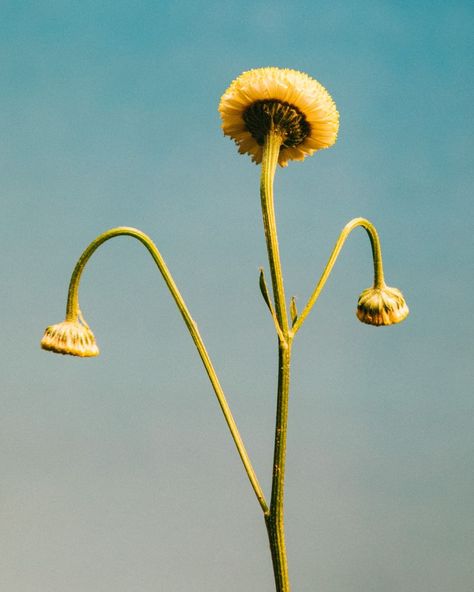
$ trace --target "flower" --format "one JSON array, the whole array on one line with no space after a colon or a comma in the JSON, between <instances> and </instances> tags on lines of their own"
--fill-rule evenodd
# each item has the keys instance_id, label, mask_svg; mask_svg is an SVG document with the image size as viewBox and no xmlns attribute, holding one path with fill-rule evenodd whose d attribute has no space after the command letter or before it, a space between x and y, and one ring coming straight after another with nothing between
<instances>
[{"instance_id":1,"label":"flower","mask_svg":"<svg viewBox=\"0 0 474 592\"><path fill-rule=\"evenodd\" d=\"M384 285L381 287L372 287L363 291L359 298L356 312L358 319L362 322L376 326L389 325L401 322L409 315L409 309L401 292L397 288L389 287Z\"/></svg>"},{"instance_id":2,"label":"flower","mask_svg":"<svg viewBox=\"0 0 474 592\"><path fill-rule=\"evenodd\" d=\"M52 351L56 353L65 354L82 357L91 357L99 355L99 350L92 332L85 322L80 322L79 320L71 321L66 320L58 324L47 327L41 342L41 347L46 350Z\"/></svg>"},{"instance_id":3,"label":"flower","mask_svg":"<svg viewBox=\"0 0 474 592\"><path fill-rule=\"evenodd\" d=\"M258 164L262 161L263 147L265 137L271 129L279 132L283 138L278 161L281 166L286 166L289 160L301 160L318 150L332 146L336 142L339 125L339 115L334 102L325 88L318 82L306 74L295 70L269 67L247 71L234 80L222 97L219 106L224 134L230 136L238 145L240 154L249 153L253 161Z\"/></svg>"}]
</instances>

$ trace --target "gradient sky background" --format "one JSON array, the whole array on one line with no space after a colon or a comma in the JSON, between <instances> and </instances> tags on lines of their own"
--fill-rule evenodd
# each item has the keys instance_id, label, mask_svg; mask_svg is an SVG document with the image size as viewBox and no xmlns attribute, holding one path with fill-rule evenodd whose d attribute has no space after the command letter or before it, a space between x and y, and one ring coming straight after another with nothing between
<instances>
[{"instance_id":1,"label":"gradient sky background","mask_svg":"<svg viewBox=\"0 0 474 592\"><path fill-rule=\"evenodd\" d=\"M335 147L277 172L276 203L287 292L303 307L343 225L354 216L368 216L376 225L381 236L388 284L402 288L412 312L400 326L377 329L359 324L354 313L358 294L371 283L370 247L363 230L356 231L347 243L324 292L296 341L289 423L286 523L291 578L294 592L472 592L474 538L472 312L472 163L473 145L472 38L474 10L470 1L356 2L10 1L0 1L1 283L2 304L0 450L0 589L12 592L212 592L273 591L273 578L263 519L191 340L150 257L139 243L125 237L106 243L90 262L81 285L81 306L101 348L101 357L87 361L41 352L39 342L45 326L62 320L70 272L83 249L100 232L117 225L136 226L152 236L166 260L200 328L265 491L269 494L276 384L276 354L273 327L258 290L258 266L266 263L258 194L259 170L221 133L217 104L228 83L245 69L269 65L296 68L313 75L329 89L341 113L340 137Z\"/></svg>"}]
</instances>

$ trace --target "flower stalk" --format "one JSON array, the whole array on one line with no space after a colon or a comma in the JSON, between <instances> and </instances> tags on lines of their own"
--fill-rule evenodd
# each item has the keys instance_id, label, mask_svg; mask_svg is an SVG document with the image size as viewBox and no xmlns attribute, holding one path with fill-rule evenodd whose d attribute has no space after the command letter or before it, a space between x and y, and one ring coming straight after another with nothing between
<instances>
[{"instance_id":1,"label":"flower stalk","mask_svg":"<svg viewBox=\"0 0 474 592\"><path fill-rule=\"evenodd\" d=\"M317 300L321 292L347 239L353 230L358 227L362 227L366 230L370 240L371 245L374 271L374 287L380 288L384 283L384 277L381 247L379 237L375 227L370 221L362 217L358 217L347 223L341 232L320 278L305 307L292 327L295 335L303 324Z\"/></svg>"},{"instance_id":2,"label":"flower stalk","mask_svg":"<svg viewBox=\"0 0 474 592\"><path fill-rule=\"evenodd\" d=\"M106 241L118 236L131 236L140 241L150 253L158 268L181 314L194 342L202 361L230 431L234 442L248 477L258 501L264 513L268 512L268 507L264 495L225 396L224 392L212 363L197 326L191 315L185 302L161 254L151 239L144 233L134 228L126 227L118 227L102 233L84 250L73 271L69 286L66 313L66 322L75 319L80 315L79 302L79 288L81 276L88 261L94 252Z\"/></svg>"},{"instance_id":3,"label":"flower stalk","mask_svg":"<svg viewBox=\"0 0 474 592\"><path fill-rule=\"evenodd\" d=\"M266 137L264 146L261 172L260 191L263 222L275 303L275 310L278 322L283 335L283 341L288 340L288 329L289 329L283 278L280 259L275 214L273 192L273 182L278 161L279 153L282 142L282 136L277 131L273 131Z\"/></svg>"},{"instance_id":4,"label":"flower stalk","mask_svg":"<svg viewBox=\"0 0 474 592\"><path fill-rule=\"evenodd\" d=\"M283 277L280 258L274 207L273 183L283 138L277 130L271 130L266 137L263 150L260 191L263 222L278 325L281 330L278 345L278 380L277 403L270 511L265 517L270 546L277 592L290 592L284 526L284 493L289 391L290 383L291 348L293 335L289 327Z\"/></svg>"}]
</instances>

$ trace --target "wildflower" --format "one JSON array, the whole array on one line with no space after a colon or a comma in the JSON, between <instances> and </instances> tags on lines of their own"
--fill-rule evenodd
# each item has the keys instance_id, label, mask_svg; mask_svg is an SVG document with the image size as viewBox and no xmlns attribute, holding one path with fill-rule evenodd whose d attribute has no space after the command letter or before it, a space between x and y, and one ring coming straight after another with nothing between
<instances>
[{"instance_id":1,"label":"wildflower","mask_svg":"<svg viewBox=\"0 0 474 592\"><path fill-rule=\"evenodd\" d=\"M397 288L389 287L384 284L380 287L372 287L363 291L359 298L356 312L358 319L362 322L376 326L389 325L401 322L408 316L409 310L402 293Z\"/></svg>"},{"instance_id":2,"label":"wildflower","mask_svg":"<svg viewBox=\"0 0 474 592\"><path fill-rule=\"evenodd\" d=\"M82 357L90 357L99 355L99 350L92 332L85 322L81 322L78 320L67 320L57 324L47 327L41 342L41 347L46 350L52 351L56 353L65 354Z\"/></svg>"},{"instance_id":3,"label":"wildflower","mask_svg":"<svg viewBox=\"0 0 474 592\"><path fill-rule=\"evenodd\" d=\"M222 97L219 106L224 134L230 136L238 145L240 154L249 153L256 164L261 163L265 138L271 130L280 134L282 139L278 161L281 166L286 166L289 160L301 160L318 150L332 146L337 138L339 123L339 115L334 102L328 92L320 83L303 73L295 70L266 67L245 72L235 79Z\"/></svg>"}]
</instances>

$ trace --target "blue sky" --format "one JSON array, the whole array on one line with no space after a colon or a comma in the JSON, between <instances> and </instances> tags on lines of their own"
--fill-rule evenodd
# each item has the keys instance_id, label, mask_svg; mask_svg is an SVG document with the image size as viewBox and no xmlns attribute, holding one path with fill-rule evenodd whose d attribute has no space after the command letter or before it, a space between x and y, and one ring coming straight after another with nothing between
<instances>
[{"instance_id":1,"label":"blue sky","mask_svg":"<svg viewBox=\"0 0 474 592\"><path fill-rule=\"evenodd\" d=\"M99 359L72 360L40 351L38 344L45 326L62 320L70 272L84 247L100 232L117 225L135 226L150 234L163 254L201 330L264 489L269 493L276 376L275 338L258 289L258 266L266 264L258 194L259 170L221 133L217 107L221 94L242 70L269 65L301 69L317 79L331 92L342 116L337 145L276 173L276 208L287 292L303 307L343 225L354 216L370 217L381 235L387 281L403 290L412 313L406 322L388 330L360 325L353 314L358 294L371 283L370 248L362 231L349 239L319 302L296 341L290 410L286 517L290 571L294 591L470 592L472 588L473 517L472 224L472 5L467 2L129 2L0 2L1 273L2 325L0 392L2 450L0 588L17 592L83 592L272 590L272 572L263 521L191 340L149 256L139 244L123 237L103 246L88 265L81 288L81 307L102 349Z\"/></svg>"}]
</instances>

